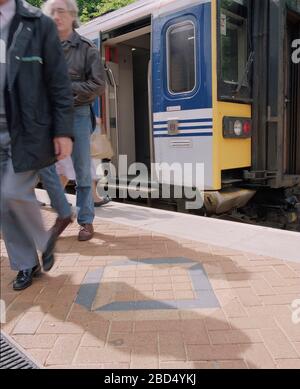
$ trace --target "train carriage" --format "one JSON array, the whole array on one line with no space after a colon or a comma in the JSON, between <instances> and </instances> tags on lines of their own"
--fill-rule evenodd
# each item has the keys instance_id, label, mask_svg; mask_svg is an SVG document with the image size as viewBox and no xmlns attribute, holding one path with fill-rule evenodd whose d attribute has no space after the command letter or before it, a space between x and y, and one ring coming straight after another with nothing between
<instances>
[{"instance_id":1,"label":"train carriage","mask_svg":"<svg viewBox=\"0 0 300 389\"><path fill-rule=\"evenodd\" d=\"M109 81L106 94L99 105L103 124L112 142L115 152L114 163L120 155L127 155L128 164L142 163L149 167L154 163L164 166L191 164L204 164L204 209L207 214L219 214L242 208L244 217L272 218L285 225L299 221L300 149L300 65L298 61L298 44L300 37L300 0L139 0L128 6L95 19L79 28L79 33L96 42L105 61ZM197 187L198 182L193 173L191 187ZM163 173L160 178L160 185L165 183Z\"/></svg>"}]
</instances>

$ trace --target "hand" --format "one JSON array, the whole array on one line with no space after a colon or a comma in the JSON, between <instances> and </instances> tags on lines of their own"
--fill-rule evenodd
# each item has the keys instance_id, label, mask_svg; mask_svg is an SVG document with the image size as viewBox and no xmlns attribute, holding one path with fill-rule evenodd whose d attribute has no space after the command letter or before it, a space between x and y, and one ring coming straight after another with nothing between
<instances>
[{"instance_id":1,"label":"hand","mask_svg":"<svg viewBox=\"0 0 300 389\"><path fill-rule=\"evenodd\" d=\"M56 137L55 139L54 137L54 142L55 154L57 158L57 160L62 160L70 156L71 156L72 151L73 147L73 143L71 139L72 138L64 137Z\"/></svg>"}]
</instances>

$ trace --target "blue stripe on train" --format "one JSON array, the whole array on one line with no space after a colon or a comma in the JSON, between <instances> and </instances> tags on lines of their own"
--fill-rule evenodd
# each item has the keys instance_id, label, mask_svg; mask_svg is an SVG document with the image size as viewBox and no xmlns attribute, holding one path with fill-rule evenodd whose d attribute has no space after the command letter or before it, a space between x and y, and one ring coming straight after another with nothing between
<instances>
[{"instance_id":1,"label":"blue stripe on train","mask_svg":"<svg viewBox=\"0 0 300 389\"><path fill-rule=\"evenodd\" d=\"M197 126L195 127L179 127L179 130L189 130L193 131L191 130L207 129L212 129L212 126ZM168 128L167 127L167 126L164 128L154 128L154 131L163 131Z\"/></svg>"},{"instance_id":2,"label":"blue stripe on train","mask_svg":"<svg viewBox=\"0 0 300 389\"><path fill-rule=\"evenodd\" d=\"M187 137L185 138L194 137L212 137L213 135L213 133L212 132L209 132L205 133L196 133L186 134L188 133L183 134L171 135L168 134L154 135L154 138L169 138L174 137L172 138L183 137Z\"/></svg>"},{"instance_id":3,"label":"blue stripe on train","mask_svg":"<svg viewBox=\"0 0 300 389\"><path fill-rule=\"evenodd\" d=\"M212 118L203 118L201 119L186 119L178 120L178 123L197 123L208 122L212 123L213 122ZM173 119L169 119L171 120L159 121L154 121L154 125L162 125L166 124Z\"/></svg>"}]
</instances>

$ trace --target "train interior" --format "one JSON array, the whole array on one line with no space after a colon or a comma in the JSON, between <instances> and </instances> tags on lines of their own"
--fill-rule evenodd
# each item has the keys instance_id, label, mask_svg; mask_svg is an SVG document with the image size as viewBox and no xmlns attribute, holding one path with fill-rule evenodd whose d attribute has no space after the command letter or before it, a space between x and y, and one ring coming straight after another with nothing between
<instances>
[{"instance_id":1,"label":"train interior","mask_svg":"<svg viewBox=\"0 0 300 389\"><path fill-rule=\"evenodd\" d=\"M105 42L104 46L106 50L110 50L113 54L107 63L109 84L106 96L106 121L113 147L115 152L115 156L112 162L117 166L117 155L127 155L128 166L135 163L142 163L149 167L151 162L151 154L150 150L151 146L151 109L150 102L151 68L150 64L151 56L151 30L149 25L138 30L119 36L110 39ZM119 179L123 176L119 170ZM148 182L148 176L144 178Z\"/></svg>"}]
</instances>

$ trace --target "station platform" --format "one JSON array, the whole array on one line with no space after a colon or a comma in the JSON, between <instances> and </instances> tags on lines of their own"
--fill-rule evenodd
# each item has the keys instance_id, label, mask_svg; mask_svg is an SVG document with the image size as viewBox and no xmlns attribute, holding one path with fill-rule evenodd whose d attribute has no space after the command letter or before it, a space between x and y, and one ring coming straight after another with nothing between
<instances>
[{"instance_id":1,"label":"station platform","mask_svg":"<svg viewBox=\"0 0 300 389\"><path fill-rule=\"evenodd\" d=\"M66 230L57 245L56 263L51 272L36 279L31 287L21 293L13 292L11 284L16 274L10 270L3 241L1 243L1 298L6 303L6 321L0 329L42 368L147 368L212 369L235 368L300 368L300 234L296 233L122 204L113 202L96 210L95 239L84 243L77 241L78 226L76 222ZM51 227L56 215L49 206L42 210L46 226ZM48 202L45 192L37 190L39 201ZM69 194L69 200L74 204L75 198Z\"/></svg>"}]
</instances>

